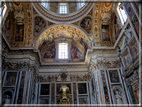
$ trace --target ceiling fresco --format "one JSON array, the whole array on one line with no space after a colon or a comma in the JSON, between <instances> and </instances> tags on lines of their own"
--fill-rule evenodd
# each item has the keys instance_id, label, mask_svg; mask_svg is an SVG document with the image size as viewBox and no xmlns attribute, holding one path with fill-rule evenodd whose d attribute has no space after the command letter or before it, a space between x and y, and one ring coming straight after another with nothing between
<instances>
[{"instance_id":1,"label":"ceiling fresco","mask_svg":"<svg viewBox=\"0 0 142 107\"><path fill-rule=\"evenodd\" d=\"M39 38L40 39L35 38L34 40L36 41L37 40L36 48L37 50L41 42L45 39L45 41L50 41L51 43L54 39L59 38L71 38L75 41L78 42L82 39L80 38L83 38L83 40L89 47L89 43L87 37L82 33L84 32L82 32L78 29L74 27L66 25L58 25L60 26L56 26L49 29L44 32Z\"/></svg>"},{"instance_id":2,"label":"ceiling fresco","mask_svg":"<svg viewBox=\"0 0 142 107\"><path fill-rule=\"evenodd\" d=\"M36 6L39 4L27 3L11 3L12 5L12 9L11 11L9 10L6 17L4 21L4 25L3 29L4 33L4 37L6 41L9 45L11 49L22 49L27 48L32 49L36 52L39 52L39 56L43 59L40 59L45 62L50 62L52 61L46 60L51 58L53 63L54 61L55 53L53 47L55 48L55 41L53 40L60 38L64 38L71 39L72 41L72 51L78 51L78 54L74 54L72 53L71 57L74 58L73 61L77 61L77 58L83 59L86 58L87 49L91 49L92 47L99 46L99 47L104 46L111 47L113 46L112 41L114 44L113 38L115 38L115 32L113 32L113 28L114 24L113 18L112 12L113 14L114 3L96 3L92 4L88 3L86 7L84 8L87 9L89 5L92 8L87 12L85 16L79 17L77 17L79 16L74 14L71 18L75 18L76 21L71 22L69 17L63 17L63 18L61 22L63 23L56 23L57 20L55 21L51 20L53 21L47 19L46 16L40 14L40 11L38 11ZM67 22L62 22L63 20L67 20L69 18L70 20ZM103 30L105 30L106 34L103 33ZM49 46L52 42L53 46ZM54 17L56 19L57 17L59 21L58 16ZM82 10L80 14L84 13L82 12ZM46 48L49 47L50 49ZM115 15L114 18L115 20Z\"/></svg>"}]
</instances>

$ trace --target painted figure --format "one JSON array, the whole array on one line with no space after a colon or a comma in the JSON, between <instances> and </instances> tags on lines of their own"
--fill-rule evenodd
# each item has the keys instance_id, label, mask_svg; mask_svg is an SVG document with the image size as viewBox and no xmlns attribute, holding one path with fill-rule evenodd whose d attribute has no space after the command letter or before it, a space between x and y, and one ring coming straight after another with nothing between
<instances>
[{"instance_id":1,"label":"painted figure","mask_svg":"<svg viewBox=\"0 0 142 107\"><path fill-rule=\"evenodd\" d=\"M87 17L83 19L80 25L87 33L90 33L91 29L91 18L89 17Z\"/></svg>"},{"instance_id":2,"label":"painted figure","mask_svg":"<svg viewBox=\"0 0 142 107\"><path fill-rule=\"evenodd\" d=\"M15 41L23 41L24 33L24 25L16 25L16 30Z\"/></svg>"},{"instance_id":3,"label":"painted figure","mask_svg":"<svg viewBox=\"0 0 142 107\"><path fill-rule=\"evenodd\" d=\"M105 40L106 38L106 31L104 26L103 25L102 32L102 39Z\"/></svg>"},{"instance_id":4,"label":"painted figure","mask_svg":"<svg viewBox=\"0 0 142 107\"><path fill-rule=\"evenodd\" d=\"M52 46L48 48L44 55L44 58L55 58L55 45L52 45Z\"/></svg>"},{"instance_id":5,"label":"painted figure","mask_svg":"<svg viewBox=\"0 0 142 107\"><path fill-rule=\"evenodd\" d=\"M110 25L102 25L102 40L105 41L110 41L109 26Z\"/></svg>"},{"instance_id":6,"label":"painted figure","mask_svg":"<svg viewBox=\"0 0 142 107\"><path fill-rule=\"evenodd\" d=\"M45 21L40 17L36 16L38 17L35 17L35 33L39 33L46 25Z\"/></svg>"},{"instance_id":7,"label":"painted figure","mask_svg":"<svg viewBox=\"0 0 142 107\"><path fill-rule=\"evenodd\" d=\"M78 48L77 50L77 47L72 46L72 50L71 57L74 58L83 58L83 56L81 52L80 52Z\"/></svg>"}]
</instances>

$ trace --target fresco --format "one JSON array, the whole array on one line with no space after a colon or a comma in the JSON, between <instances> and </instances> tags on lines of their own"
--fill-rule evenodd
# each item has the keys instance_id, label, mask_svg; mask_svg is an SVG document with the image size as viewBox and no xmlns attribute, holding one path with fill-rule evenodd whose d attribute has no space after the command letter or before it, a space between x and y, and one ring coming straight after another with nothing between
<instances>
[{"instance_id":1,"label":"fresco","mask_svg":"<svg viewBox=\"0 0 142 107\"><path fill-rule=\"evenodd\" d=\"M70 35L68 32L64 31L60 31L57 33L57 37L69 37Z\"/></svg>"},{"instance_id":2,"label":"fresco","mask_svg":"<svg viewBox=\"0 0 142 107\"><path fill-rule=\"evenodd\" d=\"M88 47L86 43L84 41L82 37L80 40L80 44L84 47L85 51L89 48Z\"/></svg>"},{"instance_id":3,"label":"fresco","mask_svg":"<svg viewBox=\"0 0 142 107\"><path fill-rule=\"evenodd\" d=\"M135 30L138 37L139 38L138 34L139 36L139 23L135 13L133 10L133 9L130 3L125 3L125 7L127 12L129 16L133 26Z\"/></svg>"},{"instance_id":4,"label":"fresco","mask_svg":"<svg viewBox=\"0 0 142 107\"><path fill-rule=\"evenodd\" d=\"M11 27L10 14L9 12L9 14L6 18L3 28L3 32L5 35L6 36L7 40L10 40Z\"/></svg>"},{"instance_id":5,"label":"fresco","mask_svg":"<svg viewBox=\"0 0 142 107\"><path fill-rule=\"evenodd\" d=\"M110 25L102 25L102 40L105 41L110 41L109 26Z\"/></svg>"},{"instance_id":6,"label":"fresco","mask_svg":"<svg viewBox=\"0 0 142 107\"><path fill-rule=\"evenodd\" d=\"M109 71L111 83L115 83L119 82L119 76L117 70L111 70Z\"/></svg>"},{"instance_id":7,"label":"fresco","mask_svg":"<svg viewBox=\"0 0 142 107\"><path fill-rule=\"evenodd\" d=\"M55 44L53 45L47 49L47 50L44 55L44 58L55 58L55 53L56 49L55 48Z\"/></svg>"},{"instance_id":8,"label":"fresco","mask_svg":"<svg viewBox=\"0 0 142 107\"><path fill-rule=\"evenodd\" d=\"M115 37L115 39L116 41L121 31L121 28L119 24L120 22L118 18L116 17L118 16L115 16L114 25Z\"/></svg>"},{"instance_id":9,"label":"fresco","mask_svg":"<svg viewBox=\"0 0 142 107\"><path fill-rule=\"evenodd\" d=\"M50 84L41 84L40 95L49 95L50 88Z\"/></svg>"},{"instance_id":10,"label":"fresco","mask_svg":"<svg viewBox=\"0 0 142 107\"><path fill-rule=\"evenodd\" d=\"M87 33L91 33L91 18L89 17L87 17L83 19L80 25Z\"/></svg>"},{"instance_id":11,"label":"fresco","mask_svg":"<svg viewBox=\"0 0 142 107\"><path fill-rule=\"evenodd\" d=\"M46 25L45 21L40 17L36 16L38 17L35 17L35 34L39 33Z\"/></svg>"},{"instance_id":12,"label":"fresco","mask_svg":"<svg viewBox=\"0 0 142 107\"><path fill-rule=\"evenodd\" d=\"M16 30L15 41L23 41L24 35L24 24L20 25L16 25Z\"/></svg>"},{"instance_id":13,"label":"fresco","mask_svg":"<svg viewBox=\"0 0 142 107\"><path fill-rule=\"evenodd\" d=\"M44 46L45 46L47 42L44 37L43 39L39 45L38 49L41 51Z\"/></svg>"},{"instance_id":14,"label":"fresco","mask_svg":"<svg viewBox=\"0 0 142 107\"><path fill-rule=\"evenodd\" d=\"M16 79L17 75L17 72L7 72L6 78L4 84L4 86L15 86Z\"/></svg>"},{"instance_id":15,"label":"fresco","mask_svg":"<svg viewBox=\"0 0 142 107\"><path fill-rule=\"evenodd\" d=\"M78 83L78 94L87 94L87 88L86 83Z\"/></svg>"},{"instance_id":16,"label":"fresco","mask_svg":"<svg viewBox=\"0 0 142 107\"><path fill-rule=\"evenodd\" d=\"M78 48L72 45L71 52L71 58L83 58L83 56L81 52L80 52Z\"/></svg>"}]
</instances>

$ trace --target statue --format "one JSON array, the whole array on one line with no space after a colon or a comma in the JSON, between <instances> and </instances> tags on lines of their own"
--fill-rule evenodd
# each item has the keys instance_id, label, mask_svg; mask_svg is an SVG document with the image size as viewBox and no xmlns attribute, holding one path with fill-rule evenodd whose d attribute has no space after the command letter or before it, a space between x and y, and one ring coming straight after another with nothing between
<instances>
[{"instance_id":1,"label":"statue","mask_svg":"<svg viewBox=\"0 0 142 107\"><path fill-rule=\"evenodd\" d=\"M130 33L132 29L130 28L131 29L126 29L124 33L125 33L126 36L130 39L132 37L131 33Z\"/></svg>"},{"instance_id":2,"label":"statue","mask_svg":"<svg viewBox=\"0 0 142 107\"><path fill-rule=\"evenodd\" d=\"M120 93L117 89L115 92L116 103L119 104L123 104L122 97L120 94Z\"/></svg>"},{"instance_id":3,"label":"statue","mask_svg":"<svg viewBox=\"0 0 142 107\"><path fill-rule=\"evenodd\" d=\"M59 101L58 99L57 104L72 104L72 100L70 98L70 94L69 87L68 87L64 85L65 86L60 87L60 92L59 90L60 95L59 96Z\"/></svg>"},{"instance_id":4,"label":"statue","mask_svg":"<svg viewBox=\"0 0 142 107\"><path fill-rule=\"evenodd\" d=\"M10 100L8 94L7 97L5 100L5 104L10 104Z\"/></svg>"}]
</instances>

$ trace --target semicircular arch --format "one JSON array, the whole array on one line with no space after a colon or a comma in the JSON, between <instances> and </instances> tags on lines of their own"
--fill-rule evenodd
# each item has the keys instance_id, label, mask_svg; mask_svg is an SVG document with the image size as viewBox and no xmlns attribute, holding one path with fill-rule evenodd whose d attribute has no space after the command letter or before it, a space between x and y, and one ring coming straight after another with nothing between
<instances>
[{"instance_id":1,"label":"semicircular arch","mask_svg":"<svg viewBox=\"0 0 142 107\"><path fill-rule=\"evenodd\" d=\"M78 40L80 40L82 37L83 39L86 43L89 48L90 46L90 41L88 35L82 30L77 26L76 25L68 24L70 25L62 24L63 25L59 24L58 25L56 24L49 26L48 28L43 30L43 33L42 31L36 40L35 39L36 44L35 47L37 50L40 43L41 43L43 39L48 40L48 39L51 35L52 39L57 38L57 35L54 34L57 34L58 31L63 31L61 30L69 32L70 34L69 38L75 39L76 38Z\"/></svg>"}]
</instances>

